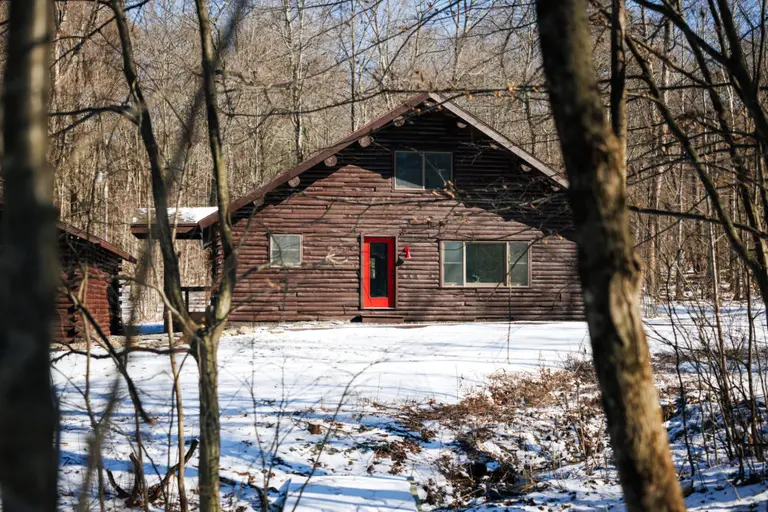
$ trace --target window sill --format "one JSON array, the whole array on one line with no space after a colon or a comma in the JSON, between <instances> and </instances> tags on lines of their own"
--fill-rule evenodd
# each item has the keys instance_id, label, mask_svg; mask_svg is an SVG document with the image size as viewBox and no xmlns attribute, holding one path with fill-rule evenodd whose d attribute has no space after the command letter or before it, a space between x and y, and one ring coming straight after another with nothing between
<instances>
[{"instance_id":1,"label":"window sill","mask_svg":"<svg viewBox=\"0 0 768 512\"><path fill-rule=\"evenodd\" d=\"M532 288L531 285L520 286L500 284L476 284L454 285L442 284L440 288L449 289L499 289L516 290L520 289L523 290Z\"/></svg>"},{"instance_id":2,"label":"window sill","mask_svg":"<svg viewBox=\"0 0 768 512\"><path fill-rule=\"evenodd\" d=\"M394 186L393 190L397 192L441 192L443 193L447 190L444 188L407 188Z\"/></svg>"}]
</instances>

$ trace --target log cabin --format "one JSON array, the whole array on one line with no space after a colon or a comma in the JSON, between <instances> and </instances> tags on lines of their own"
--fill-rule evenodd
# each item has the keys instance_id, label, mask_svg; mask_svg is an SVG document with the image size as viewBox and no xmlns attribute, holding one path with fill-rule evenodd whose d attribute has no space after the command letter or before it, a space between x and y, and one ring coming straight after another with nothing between
<instances>
[{"instance_id":1,"label":"log cabin","mask_svg":"<svg viewBox=\"0 0 768 512\"><path fill-rule=\"evenodd\" d=\"M121 249L98 237L63 222L58 222L58 247L61 270L61 282L56 302L56 323L54 327L54 341L64 343L83 337L85 333L82 315L76 308L69 296L69 290L86 306L101 330L107 336L122 333L122 326L120 295L120 284L116 277L121 273L123 262L137 263L135 258ZM0 218L2 218L2 202L0 202Z\"/></svg>"},{"instance_id":2,"label":"log cabin","mask_svg":"<svg viewBox=\"0 0 768 512\"><path fill-rule=\"evenodd\" d=\"M562 176L463 109L435 94L422 93L230 204L240 279L235 287L231 324L336 319L387 322L530 320L567 320L584 318L576 264L576 250L565 193L568 185ZM222 262L217 237L218 211L178 224L177 237L200 240L210 251L214 283ZM152 232L146 221L132 225L133 234L141 239Z\"/></svg>"},{"instance_id":3,"label":"log cabin","mask_svg":"<svg viewBox=\"0 0 768 512\"><path fill-rule=\"evenodd\" d=\"M136 259L125 251L98 237L78 228L59 222L59 255L61 266L62 284L57 299L57 322L55 328L54 341L66 342L83 337L85 333L82 315L70 299L68 291L78 298L91 314L105 336L122 334L123 330L120 299L121 295L121 285L118 279L124 262L136 263ZM89 325L91 332L95 334L95 330Z\"/></svg>"}]
</instances>

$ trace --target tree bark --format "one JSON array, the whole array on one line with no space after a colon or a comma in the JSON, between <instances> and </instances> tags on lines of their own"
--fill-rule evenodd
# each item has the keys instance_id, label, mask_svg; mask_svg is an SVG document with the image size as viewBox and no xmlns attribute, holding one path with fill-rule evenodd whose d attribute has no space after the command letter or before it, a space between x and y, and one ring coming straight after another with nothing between
<instances>
[{"instance_id":1,"label":"tree bark","mask_svg":"<svg viewBox=\"0 0 768 512\"><path fill-rule=\"evenodd\" d=\"M196 4L201 44L204 92L207 118L208 136L213 165L213 176L215 182L219 217L218 228L218 240L222 250L223 264L221 280L216 293L213 311L207 316L206 329L200 331L195 344L195 353L199 367L200 413L200 461L199 470L200 504L202 511L220 511L219 484L220 433L218 394L218 376L217 355L218 343L230 311L237 269L229 206L228 174L224 158L218 115L218 105L215 78L217 59L214 51L207 5L205 0L196 0Z\"/></svg>"},{"instance_id":2,"label":"tree bark","mask_svg":"<svg viewBox=\"0 0 768 512\"><path fill-rule=\"evenodd\" d=\"M649 220L649 235L650 241L647 266L646 293L655 298L657 294L658 262L657 255L661 247L660 239L659 220L658 216L651 216ZM666 123L659 123L658 154L664 166L668 161L667 139L669 130ZM663 173L657 170L653 180L651 191L651 208L659 209L660 205ZM663 89L663 101L667 102L669 79L669 67L665 58L661 63L661 81ZM666 59L670 44L672 24L667 20L664 24L663 46L662 51ZM661 120L655 110L652 119L655 124Z\"/></svg>"},{"instance_id":3,"label":"tree bark","mask_svg":"<svg viewBox=\"0 0 768 512\"><path fill-rule=\"evenodd\" d=\"M172 313L168 310L166 317L168 327L169 353L171 370L174 381L174 393L176 402L177 424L177 434L178 466L177 485L179 497L179 508L180 512L188 512L189 508L186 492L185 477L185 442L184 423L183 396L180 378L180 369L177 364L175 350L176 346L173 329L173 318Z\"/></svg>"},{"instance_id":4,"label":"tree bark","mask_svg":"<svg viewBox=\"0 0 768 512\"><path fill-rule=\"evenodd\" d=\"M58 453L56 439L58 421L49 368L49 352L55 320L55 300L59 278L56 215L53 199L53 173L47 161L47 119L50 70L50 29L52 18L52 4L47 0L25 0L11 3L6 66L2 100L4 116L3 139L4 151L3 162L4 192L2 274L0 281L0 428L0 489L3 509L9 511L56 510Z\"/></svg>"},{"instance_id":5,"label":"tree bark","mask_svg":"<svg viewBox=\"0 0 768 512\"><path fill-rule=\"evenodd\" d=\"M554 115L570 184L569 191L577 238L579 267L595 366L602 394L614 455L629 511L681 511L685 508L669 449L651 369L649 352L638 303L641 284L641 276L630 232L620 142L606 122L599 96L586 15L586 3L582 0L538 0L537 5L543 60Z\"/></svg>"},{"instance_id":6,"label":"tree bark","mask_svg":"<svg viewBox=\"0 0 768 512\"><path fill-rule=\"evenodd\" d=\"M626 59L624 45L625 21L625 0L612 0L611 29L611 121L614 134L618 140L622 165L626 176L627 123L626 110L627 93L626 88Z\"/></svg>"}]
</instances>

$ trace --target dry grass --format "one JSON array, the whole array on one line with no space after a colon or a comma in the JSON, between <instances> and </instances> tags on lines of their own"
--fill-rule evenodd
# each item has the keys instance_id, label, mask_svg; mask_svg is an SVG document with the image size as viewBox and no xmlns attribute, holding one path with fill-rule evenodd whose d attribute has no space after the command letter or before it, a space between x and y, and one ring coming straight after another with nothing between
<instances>
[{"instance_id":1,"label":"dry grass","mask_svg":"<svg viewBox=\"0 0 768 512\"><path fill-rule=\"evenodd\" d=\"M454 494L448 498L435 481L425 487L428 503L444 503L447 498L454 508L463 506L473 499L483 495L492 502L518 496L532 485L537 471L557 469L560 465L584 462L588 470L605 462L607 443L598 389L591 362L572 359L560 370L542 368L534 373L519 373L500 372L489 377L488 383L455 404L412 404L401 410L398 418L411 432L418 433L425 440L435 435L425 424L436 425L453 433L453 442L449 445L450 452L440 458L436 467L443 477L450 482ZM561 453L546 454L548 443L552 439L553 427L557 430L561 446L566 446ZM540 449L538 460L532 467L530 460L518 459L518 453L533 453ZM498 447L499 435L508 439L501 451L488 452L486 441ZM532 450L527 444L531 434L540 446Z\"/></svg>"}]
</instances>

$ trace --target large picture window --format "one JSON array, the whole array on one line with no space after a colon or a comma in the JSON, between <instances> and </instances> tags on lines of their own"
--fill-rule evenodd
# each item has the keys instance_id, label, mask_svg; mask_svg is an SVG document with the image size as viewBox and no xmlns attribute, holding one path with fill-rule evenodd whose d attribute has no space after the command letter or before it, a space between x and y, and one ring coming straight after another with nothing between
<instances>
[{"instance_id":1,"label":"large picture window","mask_svg":"<svg viewBox=\"0 0 768 512\"><path fill-rule=\"evenodd\" d=\"M300 266L302 259L302 239L301 235L293 234L271 234L269 238L270 240L270 264L278 266Z\"/></svg>"},{"instance_id":2,"label":"large picture window","mask_svg":"<svg viewBox=\"0 0 768 512\"><path fill-rule=\"evenodd\" d=\"M441 243L442 259L442 282L444 286L500 286L525 287L529 286L530 266L530 248L527 242L479 241L466 242L458 241L446 241Z\"/></svg>"},{"instance_id":3,"label":"large picture window","mask_svg":"<svg viewBox=\"0 0 768 512\"><path fill-rule=\"evenodd\" d=\"M395 186L399 189L428 190L441 189L445 188L447 183L452 180L452 154L439 152L418 152L396 151L395 156Z\"/></svg>"}]
</instances>

